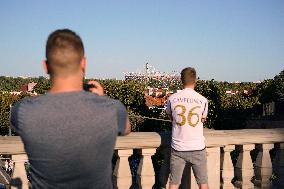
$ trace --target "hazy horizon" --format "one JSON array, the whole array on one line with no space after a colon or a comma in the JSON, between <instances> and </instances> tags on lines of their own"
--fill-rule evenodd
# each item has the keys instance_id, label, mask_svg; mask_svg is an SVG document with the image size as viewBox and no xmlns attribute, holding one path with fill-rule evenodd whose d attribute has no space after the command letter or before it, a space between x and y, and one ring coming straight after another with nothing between
<instances>
[{"instance_id":1,"label":"hazy horizon","mask_svg":"<svg viewBox=\"0 0 284 189\"><path fill-rule=\"evenodd\" d=\"M244 83L246 82L251 83L255 83L262 82L266 80L273 79L273 77L271 78L267 78L263 80L249 81L242 81L238 80L234 81L221 80L217 80L213 78L211 79L204 79L199 77L200 80L208 81L213 80L219 82L237 83ZM4 75L0 75L0 77L1 77L5 76L4 77L21 78L25 79L30 78L36 78L43 77L47 79L49 79L49 76L47 75L30 76L14 76ZM85 77L85 79L89 79L106 80L125 80L124 76L123 78L99 78L89 77Z\"/></svg>"}]
</instances>

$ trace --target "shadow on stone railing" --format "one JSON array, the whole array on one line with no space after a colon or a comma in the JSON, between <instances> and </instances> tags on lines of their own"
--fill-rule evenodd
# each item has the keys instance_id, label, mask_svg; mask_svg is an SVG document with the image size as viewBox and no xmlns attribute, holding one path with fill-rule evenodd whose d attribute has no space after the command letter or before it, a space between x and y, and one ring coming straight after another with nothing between
<instances>
[{"instance_id":1,"label":"shadow on stone railing","mask_svg":"<svg viewBox=\"0 0 284 189\"><path fill-rule=\"evenodd\" d=\"M284 189L284 129L234 130L209 130L205 129L205 134L207 149L208 180L210 189L226 189L241 188L245 189L260 188L267 188ZM170 152L170 133L150 133L137 132L117 139L113 161L113 179L115 187L119 189L138 188L146 189L157 188L166 188L168 183ZM19 137L0 137L0 154L7 154L11 155L14 165L14 170L11 178L20 178L22 183L22 189L27 189L29 184L26 173L25 164L27 160L22 143ZM184 171L181 188L186 189L196 189L198 188L191 170L188 164Z\"/></svg>"}]
</instances>

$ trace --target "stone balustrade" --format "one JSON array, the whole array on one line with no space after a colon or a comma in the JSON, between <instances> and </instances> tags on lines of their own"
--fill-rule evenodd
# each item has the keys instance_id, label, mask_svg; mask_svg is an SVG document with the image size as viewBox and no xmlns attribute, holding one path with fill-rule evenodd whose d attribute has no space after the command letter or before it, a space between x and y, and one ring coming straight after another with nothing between
<instances>
[{"instance_id":1,"label":"stone balustrade","mask_svg":"<svg viewBox=\"0 0 284 189\"><path fill-rule=\"evenodd\" d=\"M240 188L244 189L261 188L269 189L267 188L284 189L284 129L260 129L230 130L213 130L205 129L205 134L207 149L207 161L209 185L210 189L231 189ZM115 157L113 176L114 184L117 189L129 189L134 183L139 188L144 189L161 188L166 188L168 184L170 153L170 133L137 132L129 134L128 136L118 137L115 149ZM15 136L9 137L0 137L0 154L4 155L6 154L11 155L14 165L14 169L11 177L12 183L16 181L22 183L22 189L27 189L29 185L25 169L25 163L27 160L21 139ZM198 188L189 165L187 165L184 171L181 188L186 189L196 189ZM133 156L138 157L137 170L131 169L130 160Z\"/></svg>"}]
</instances>

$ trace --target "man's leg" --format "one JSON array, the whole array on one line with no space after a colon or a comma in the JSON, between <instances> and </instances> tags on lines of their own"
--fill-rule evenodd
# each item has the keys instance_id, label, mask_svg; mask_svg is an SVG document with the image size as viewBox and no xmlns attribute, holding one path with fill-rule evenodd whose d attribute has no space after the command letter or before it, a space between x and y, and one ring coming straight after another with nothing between
<instances>
[{"instance_id":1,"label":"man's leg","mask_svg":"<svg viewBox=\"0 0 284 189\"><path fill-rule=\"evenodd\" d=\"M208 184L200 184L199 187L199 189L209 189Z\"/></svg>"},{"instance_id":2,"label":"man's leg","mask_svg":"<svg viewBox=\"0 0 284 189\"><path fill-rule=\"evenodd\" d=\"M169 187L169 189L178 189L179 187L179 183L178 185L174 184L170 184Z\"/></svg>"},{"instance_id":3,"label":"man's leg","mask_svg":"<svg viewBox=\"0 0 284 189\"><path fill-rule=\"evenodd\" d=\"M184 170L185 164L186 163L184 159L181 156L183 152L179 152L174 150L172 150L171 155L170 169L170 173L169 180L170 178L169 185L169 189L178 189L181 182L182 176Z\"/></svg>"}]
</instances>

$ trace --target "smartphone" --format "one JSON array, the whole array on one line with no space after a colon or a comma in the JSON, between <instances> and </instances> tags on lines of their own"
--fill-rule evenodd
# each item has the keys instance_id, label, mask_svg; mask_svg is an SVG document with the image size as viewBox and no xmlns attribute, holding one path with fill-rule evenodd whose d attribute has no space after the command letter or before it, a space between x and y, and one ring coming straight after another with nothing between
<instances>
[{"instance_id":1,"label":"smartphone","mask_svg":"<svg viewBox=\"0 0 284 189\"><path fill-rule=\"evenodd\" d=\"M86 92L87 90L89 93L91 88L95 88L95 85L93 84L83 83L83 88Z\"/></svg>"}]
</instances>

